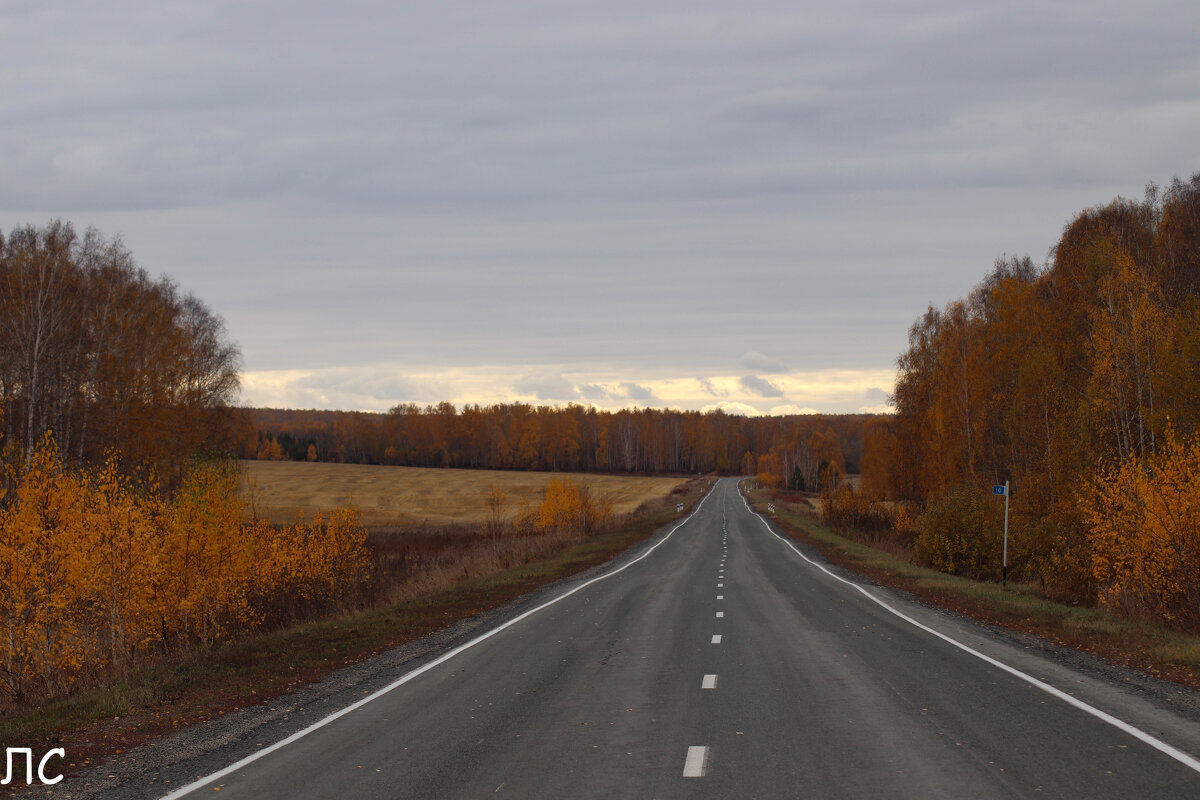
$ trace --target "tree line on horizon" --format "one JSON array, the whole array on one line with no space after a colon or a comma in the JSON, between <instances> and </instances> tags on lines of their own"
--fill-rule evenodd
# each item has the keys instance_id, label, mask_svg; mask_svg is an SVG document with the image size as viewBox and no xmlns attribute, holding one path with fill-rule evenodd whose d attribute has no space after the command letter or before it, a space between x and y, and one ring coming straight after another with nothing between
<instances>
[{"instance_id":1,"label":"tree line on horizon","mask_svg":"<svg viewBox=\"0 0 1200 800\"><path fill-rule=\"evenodd\" d=\"M520 403L457 407L445 402L424 407L404 403L385 413L308 410L252 409L252 433L243 441L239 453L242 458L432 467L653 474L709 473L755 475L762 473L771 484L794 489L816 489L826 471L856 472L861 457L863 430L871 415L800 415L781 417L748 417L716 411L704 412L644 408L606 411L574 404L556 407Z\"/></svg>"},{"instance_id":2,"label":"tree line on horizon","mask_svg":"<svg viewBox=\"0 0 1200 800\"><path fill-rule=\"evenodd\" d=\"M894 416L872 421L865 430L862 488L870 497L907 504L912 525L900 525L894 535L911 538L918 560L949 572L995 579L1000 573L1003 499L992 496L991 486L1010 482L1013 519L1009 554L1017 575L1077 602L1099 602L1133 616L1155 618L1200 631L1200 287L1200 175L1161 188L1151 183L1141 201L1122 199L1081 212L1068 223L1045 266L1027 258L1002 257L968 296L928 310L910 327L907 350L899 357Z\"/></svg>"}]
</instances>

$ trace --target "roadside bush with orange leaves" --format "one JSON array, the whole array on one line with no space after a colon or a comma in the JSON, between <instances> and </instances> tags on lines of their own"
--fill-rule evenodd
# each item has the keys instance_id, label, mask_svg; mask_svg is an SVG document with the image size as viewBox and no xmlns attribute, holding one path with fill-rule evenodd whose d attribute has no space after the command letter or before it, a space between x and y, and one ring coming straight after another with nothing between
<instances>
[{"instance_id":1,"label":"roadside bush with orange leaves","mask_svg":"<svg viewBox=\"0 0 1200 800\"><path fill-rule=\"evenodd\" d=\"M140 658L207 646L259 628L354 605L370 571L365 532L354 510L340 510L311 522L278 527L245 519L234 466L223 464L195 464L171 502L153 492L140 491L119 473L114 461L91 471L64 470L49 436L9 478L11 489L0 508L0 691L18 702L65 694L107 677L124 674Z\"/></svg>"},{"instance_id":2,"label":"roadside bush with orange leaves","mask_svg":"<svg viewBox=\"0 0 1200 800\"><path fill-rule=\"evenodd\" d=\"M590 488L574 480L553 478L546 486L543 500L532 519L533 527L540 532L555 532L566 535L591 533L613 517L612 499L606 496L596 497Z\"/></svg>"},{"instance_id":3,"label":"roadside bush with orange leaves","mask_svg":"<svg viewBox=\"0 0 1200 800\"><path fill-rule=\"evenodd\" d=\"M868 493L856 490L848 484L844 484L834 489L827 488L821 492L822 510L822 519L825 524L838 531L852 530L877 534L882 534L892 530L892 515L889 506L872 498Z\"/></svg>"},{"instance_id":4,"label":"roadside bush with orange leaves","mask_svg":"<svg viewBox=\"0 0 1200 800\"><path fill-rule=\"evenodd\" d=\"M1200 437L1182 441L1168 429L1156 454L1130 458L1091 483L1079 502L1087 529L1099 602L1136 618L1154 618L1185 630L1200 631Z\"/></svg>"},{"instance_id":5,"label":"roadside bush with orange leaves","mask_svg":"<svg viewBox=\"0 0 1200 800\"><path fill-rule=\"evenodd\" d=\"M873 492L845 483L834 489L825 488L821 493L821 518L824 523L842 535L873 547L881 548L901 558L909 559L913 557L913 547L917 534L916 522L911 515L908 506L903 502L881 500Z\"/></svg>"}]
</instances>

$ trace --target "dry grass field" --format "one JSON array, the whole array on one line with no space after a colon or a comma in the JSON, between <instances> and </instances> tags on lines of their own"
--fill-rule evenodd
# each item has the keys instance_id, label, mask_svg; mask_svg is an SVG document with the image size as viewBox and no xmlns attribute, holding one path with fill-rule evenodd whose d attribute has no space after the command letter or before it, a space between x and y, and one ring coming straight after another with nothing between
<instances>
[{"instance_id":1,"label":"dry grass field","mask_svg":"<svg viewBox=\"0 0 1200 800\"><path fill-rule=\"evenodd\" d=\"M485 497L493 484L507 492L509 516L524 496L536 505L545 487L555 473L477 470L437 469L364 465L251 460L241 462L243 493L258 516L280 523L352 503L360 509L363 523L369 526L484 522L486 512ZM665 496L685 479L581 474L563 475L591 487L594 493L611 495L617 515L631 511L646 500Z\"/></svg>"}]
</instances>

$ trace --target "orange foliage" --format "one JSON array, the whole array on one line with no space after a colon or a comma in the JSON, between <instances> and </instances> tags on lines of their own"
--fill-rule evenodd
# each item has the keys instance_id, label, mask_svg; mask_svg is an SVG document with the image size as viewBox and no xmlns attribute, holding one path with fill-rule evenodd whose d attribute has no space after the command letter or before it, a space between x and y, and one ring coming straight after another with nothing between
<instances>
[{"instance_id":1,"label":"orange foliage","mask_svg":"<svg viewBox=\"0 0 1200 800\"><path fill-rule=\"evenodd\" d=\"M601 525L611 519L613 512L611 499L605 496L596 499L590 488L571 479L553 478L546 487L543 500L534 516L534 528L540 532L557 532L561 534L584 534L593 532Z\"/></svg>"},{"instance_id":2,"label":"orange foliage","mask_svg":"<svg viewBox=\"0 0 1200 800\"><path fill-rule=\"evenodd\" d=\"M1200 437L1182 441L1169 429L1163 435L1158 454L1125 460L1091 483L1081 502L1092 551L1093 566L1100 602L1119 609L1132 616L1157 618L1194 631L1200 631Z\"/></svg>"},{"instance_id":3,"label":"orange foliage","mask_svg":"<svg viewBox=\"0 0 1200 800\"><path fill-rule=\"evenodd\" d=\"M776 488L780 483L780 468L779 459L774 455L767 453L759 456L757 460L757 474L756 479L759 485L768 488Z\"/></svg>"},{"instance_id":4,"label":"orange foliage","mask_svg":"<svg viewBox=\"0 0 1200 800\"><path fill-rule=\"evenodd\" d=\"M863 415L797 415L785 417L747 417L721 412L639 409L610 412L571 404L564 407L535 406L519 403L457 408L447 403L421 408L411 404L398 406L386 414L336 411L256 409L251 412L257 432L245 438L238 453L242 458L336 461L367 464L577 472L678 473L713 472L755 474L759 457L769 454L778 460L778 478L793 488L816 486L822 459L838 465L839 472L855 472L862 450ZM809 447L816 432L824 454L816 458Z\"/></svg>"},{"instance_id":5,"label":"orange foliage","mask_svg":"<svg viewBox=\"0 0 1200 800\"><path fill-rule=\"evenodd\" d=\"M106 674L123 674L137 656L208 645L260 627L345 607L354 603L369 572L364 530L354 510L337 510L327 518L278 527L245 519L234 467L222 464L195 464L172 501L163 501L156 492L137 492L110 459L104 467L89 472L64 470L52 440L48 436L18 473L10 477L15 489L0 513L0 631L0 687L15 700L65 693Z\"/></svg>"},{"instance_id":6,"label":"orange foliage","mask_svg":"<svg viewBox=\"0 0 1200 800\"><path fill-rule=\"evenodd\" d=\"M1067 224L1048 264L1040 268L1027 258L1002 258L968 297L928 311L909 329L909 349L899 358L895 417L885 428L871 428L864 437L864 486L926 507L917 554L936 567L976 575L995 574L994 505L987 505L986 486L1011 481L1013 533L1009 547L1010 563L1016 553L1028 578L1041 580L1054 594L1082 603L1098 599L1128 614L1165 618L1192 627L1200 625L1200 568L1193 565L1192 494L1188 447L1164 443L1172 427L1186 437L1200 429L1200 175L1174 180L1166 193L1151 184L1142 203L1121 199L1083 212ZM1099 465L1114 465L1103 486L1093 480Z\"/></svg>"},{"instance_id":7,"label":"orange foliage","mask_svg":"<svg viewBox=\"0 0 1200 800\"><path fill-rule=\"evenodd\" d=\"M27 458L43 435L53 430L64 463L97 465L118 450L126 471L142 471L148 464L169 487L176 485L183 462L199 451L223 451L234 446L242 416L231 407L237 396L239 352L228 339L222 321L201 302L165 277L153 282L118 239L106 239L92 228L79 237L70 224L55 220L43 228L27 225L0 236L0 330L5 338L0 363L0 434Z\"/></svg>"}]
</instances>

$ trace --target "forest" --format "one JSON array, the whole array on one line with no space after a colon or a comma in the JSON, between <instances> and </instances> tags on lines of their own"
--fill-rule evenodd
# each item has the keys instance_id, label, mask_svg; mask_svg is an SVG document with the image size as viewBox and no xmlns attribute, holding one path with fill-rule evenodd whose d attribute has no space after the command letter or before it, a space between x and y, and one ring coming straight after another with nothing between
<instances>
[{"instance_id":1,"label":"forest","mask_svg":"<svg viewBox=\"0 0 1200 800\"><path fill-rule=\"evenodd\" d=\"M748 417L716 411L704 412L641 408L606 411L578 405L555 407L516 403L458 408L446 402L433 406L400 405L386 414L351 412L256 409L239 453L242 458L332 461L410 466L581 472L763 474L766 482L795 489L815 489L834 475L857 471L862 452L863 428L873 417L861 415L802 415L782 417Z\"/></svg>"},{"instance_id":2,"label":"forest","mask_svg":"<svg viewBox=\"0 0 1200 800\"><path fill-rule=\"evenodd\" d=\"M1041 266L1028 257L1001 257L967 297L927 309L913 324L899 361L893 415L816 415L750 418L718 412L524 405L399 405L387 413L235 408L241 355L217 315L166 277L153 281L118 240L56 222L0 235L0 554L0 628L15 633L0 639L0 693L16 703L51 697L117 677L153 659L207 647L253 630L357 606L374 569L365 529L349 509L307 522L272 527L252 518L238 494L232 457L456 468L588 472L752 475L774 491L820 493L825 520L837 529L868 535L932 568L985 580L1000 578L1003 501L990 492L994 484L1011 485L1010 577L1054 597L1200 633L1200 178L1199 174L1076 214ZM529 548L581 535L612 516L568 481L512 524ZM859 471L860 483L839 479Z\"/></svg>"},{"instance_id":3,"label":"forest","mask_svg":"<svg viewBox=\"0 0 1200 800\"><path fill-rule=\"evenodd\" d=\"M152 471L168 486L179 484L186 460L203 448L228 453L237 427L234 409L239 385L240 353L227 336L219 316L167 278L152 280L118 238L106 238L93 228L79 236L70 224L55 220L43 228L24 226L0 236L0 338L0 445L5 463L30 453L52 431L60 457L72 465L101 463L113 455L124 469L148 477Z\"/></svg>"},{"instance_id":4,"label":"forest","mask_svg":"<svg viewBox=\"0 0 1200 800\"><path fill-rule=\"evenodd\" d=\"M1188 630L1200 630L1200 279L1200 175L1161 187L1151 184L1140 201L1121 199L1083 211L1067 223L1045 266L1026 258L1002 257L968 296L927 310L910 327L907 350L899 357L894 416L871 421L864 433L862 501L884 501L897 513L890 535L912 545L917 560L942 570L993 580L1000 575L1003 499L992 497L991 486L1011 482L1012 527L1010 562L1013 573L1075 603L1099 603L1132 617L1158 619Z\"/></svg>"},{"instance_id":5,"label":"forest","mask_svg":"<svg viewBox=\"0 0 1200 800\"><path fill-rule=\"evenodd\" d=\"M245 416L232 407L238 390L240 355L215 313L167 279L152 280L120 242L91 229L79 237L70 224L55 221L42 228L26 225L0 240L0 548L0 699L26 704L68 694L101 682L126 679L138 666L216 644L257 629L342 609L358 602L370 569L364 530L352 509L339 509L307 522L274 526L250 518L238 490L238 472L229 457Z\"/></svg>"}]
</instances>

